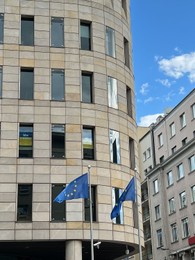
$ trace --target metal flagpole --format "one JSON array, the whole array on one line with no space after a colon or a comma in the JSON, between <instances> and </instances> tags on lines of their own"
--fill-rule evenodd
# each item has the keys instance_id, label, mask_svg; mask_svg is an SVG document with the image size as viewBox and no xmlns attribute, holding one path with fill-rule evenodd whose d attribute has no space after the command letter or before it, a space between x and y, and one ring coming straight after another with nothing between
<instances>
[{"instance_id":1,"label":"metal flagpole","mask_svg":"<svg viewBox=\"0 0 195 260\"><path fill-rule=\"evenodd\" d=\"M91 166L89 164L88 166L88 170L89 186L89 196L90 212L90 231L91 247L91 260L94 260L94 252L93 237L93 226L92 211L92 202L91 187L91 183L90 170Z\"/></svg>"},{"instance_id":2,"label":"metal flagpole","mask_svg":"<svg viewBox=\"0 0 195 260\"><path fill-rule=\"evenodd\" d=\"M137 169L135 169L135 180L136 194L136 202L137 206L138 220L138 234L139 248L139 260L142 260L142 250L141 246L140 233L140 228L139 215L138 198L137 189L138 191L137 186Z\"/></svg>"}]
</instances>

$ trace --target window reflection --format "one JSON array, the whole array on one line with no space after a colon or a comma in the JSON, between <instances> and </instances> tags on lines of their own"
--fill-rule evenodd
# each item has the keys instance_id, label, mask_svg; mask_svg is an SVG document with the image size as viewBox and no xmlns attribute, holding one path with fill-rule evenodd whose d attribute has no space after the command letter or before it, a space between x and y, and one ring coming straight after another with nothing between
<instances>
[{"instance_id":1,"label":"window reflection","mask_svg":"<svg viewBox=\"0 0 195 260\"><path fill-rule=\"evenodd\" d=\"M110 130L110 150L111 162L118 164L120 164L120 147L119 136L119 132L112 130Z\"/></svg>"}]
</instances>

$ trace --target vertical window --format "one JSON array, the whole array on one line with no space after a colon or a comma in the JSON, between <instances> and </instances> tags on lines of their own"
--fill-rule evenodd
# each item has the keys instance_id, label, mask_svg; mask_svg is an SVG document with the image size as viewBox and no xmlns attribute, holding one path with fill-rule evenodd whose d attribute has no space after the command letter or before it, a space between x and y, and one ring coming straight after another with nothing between
<instances>
[{"instance_id":1,"label":"vertical window","mask_svg":"<svg viewBox=\"0 0 195 260\"><path fill-rule=\"evenodd\" d=\"M143 153L143 161L146 161L147 158L146 151Z\"/></svg>"},{"instance_id":2,"label":"vertical window","mask_svg":"<svg viewBox=\"0 0 195 260\"><path fill-rule=\"evenodd\" d=\"M160 230L157 230L157 245L158 247L162 247L163 246L162 233L162 229L158 229Z\"/></svg>"},{"instance_id":3,"label":"vertical window","mask_svg":"<svg viewBox=\"0 0 195 260\"><path fill-rule=\"evenodd\" d=\"M130 160L130 168L134 170L135 168L135 153L134 140L131 138L129 138L129 146Z\"/></svg>"},{"instance_id":4,"label":"vertical window","mask_svg":"<svg viewBox=\"0 0 195 260\"><path fill-rule=\"evenodd\" d=\"M19 157L22 158L32 158L33 156L33 125L31 124L20 124L19 131Z\"/></svg>"},{"instance_id":5,"label":"vertical window","mask_svg":"<svg viewBox=\"0 0 195 260\"><path fill-rule=\"evenodd\" d=\"M124 37L124 58L125 64L129 69L130 65L130 61L129 50L129 44L128 40Z\"/></svg>"},{"instance_id":6,"label":"vertical window","mask_svg":"<svg viewBox=\"0 0 195 260\"><path fill-rule=\"evenodd\" d=\"M80 39L81 49L84 50L91 50L91 24L88 22L81 22L80 25Z\"/></svg>"},{"instance_id":7,"label":"vertical window","mask_svg":"<svg viewBox=\"0 0 195 260\"><path fill-rule=\"evenodd\" d=\"M51 46L54 47L63 47L64 45L64 18L56 17L52 17L51 20Z\"/></svg>"},{"instance_id":8,"label":"vertical window","mask_svg":"<svg viewBox=\"0 0 195 260\"><path fill-rule=\"evenodd\" d=\"M106 54L110 56L115 57L115 32L112 28L108 27L106 27Z\"/></svg>"},{"instance_id":9,"label":"vertical window","mask_svg":"<svg viewBox=\"0 0 195 260\"><path fill-rule=\"evenodd\" d=\"M192 202L195 202L195 185L191 187L191 192L192 198Z\"/></svg>"},{"instance_id":10,"label":"vertical window","mask_svg":"<svg viewBox=\"0 0 195 260\"><path fill-rule=\"evenodd\" d=\"M119 136L119 132L112 130L110 130L110 150L111 162L113 163L120 164L120 145Z\"/></svg>"},{"instance_id":11,"label":"vertical window","mask_svg":"<svg viewBox=\"0 0 195 260\"><path fill-rule=\"evenodd\" d=\"M195 103L194 103L191 108L192 108L192 118L195 119Z\"/></svg>"},{"instance_id":12,"label":"vertical window","mask_svg":"<svg viewBox=\"0 0 195 260\"><path fill-rule=\"evenodd\" d=\"M169 200L169 214L172 214L176 212L175 207L175 201L174 197L170 199Z\"/></svg>"},{"instance_id":13,"label":"vertical window","mask_svg":"<svg viewBox=\"0 0 195 260\"><path fill-rule=\"evenodd\" d=\"M92 208L92 219L95 223L96 219L96 188L95 186L91 186L91 192ZM85 199L84 201L85 215L85 221L90 221L90 203L89 199Z\"/></svg>"},{"instance_id":14,"label":"vertical window","mask_svg":"<svg viewBox=\"0 0 195 260\"><path fill-rule=\"evenodd\" d=\"M160 215L160 205L157 205L155 208L155 219L158 220L159 220L161 216Z\"/></svg>"},{"instance_id":15,"label":"vertical window","mask_svg":"<svg viewBox=\"0 0 195 260\"><path fill-rule=\"evenodd\" d=\"M151 149L149 147L147 150L147 158L148 160L151 156Z\"/></svg>"},{"instance_id":16,"label":"vertical window","mask_svg":"<svg viewBox=\"0 0 195 260\"><path fill-rule=\"evenodd\" d=\"M190 157L189 160L190 172L194 171L195 169L195 155L194 155Z\"/></svg>"},{"instance_id":17,"label":"vertical window","mask_svg":"<svg viewBox=\"0 0 195 260\"><path fill-rule=\"evenodd\" d=\"M187 142L187 137L183 139L182 142L182 146L184 146Z\"/></svg>"},{"instance_id":18,"label":"vertical window","mask_svg":"<svg viewBox=\"0 0 195 260\"><path fill-rule=\"evenodd\" d=\"M93 94L92 96L92 73L82 72L82 102L88 103L92 103L93 99L92 98Z\"/></svg>"},{"instance_id":19,"label":"vertical window","mask_svg":"<svg viewBox=\"0 0 195 260\"><path fill-rule=\"evenodd\" d=\"M121 196L122 192L122 189L116 188L112 188L112 199L113 207L115 206L118 201L120 196ZM120 214L114 219L113 220L114 223L117 224L123 224L123 204L121 207Z\"/></svg>"},{"instance_id":20,"label":"vertical window","mask_svg":"<svg viewBox=\"0 0 195 260\"><path fill-rule=\"evenodd\" d=\"M116 109L118 108L118 104L117 89L117 80L111 77L108 77L108 103L109 107L115 108Z\"/></svg>"},{"instance_id":21,"label":"vertical window","mask_svg":"<svg viewBox=\"0 0 195 260\"><path fill-rule=\"evenodd\" d=\"M127 5L126 0L121 0L121 4L123 9L126 15L127 12Z\"/></svg>"},{"instance_id":22,"label":"vertical window","mask_svg":"<svg viewBox=\"0 0 195 260\"><path fill-rule=\"evenodd\" d=\"M157 179L153 181L153 185L154 193L155 194L159 192L159 188L158 179Z\"/></svg>"},{"instance_id":23,"label":"vertical window","mask_svg":"<svg viewBox=\"0 0 195 260\"><path fill-rule=\"evenodd\" d=\"M170 186L173 184L173 172L171 171L170 170L167 174L167 185Z\"/></svg>"},{"instance_id":24,"label":"vertical window","mask_svg":"<svg viewBox=\"0 0 195 260\"><path fill-rule=\"evenodd\" d=\"M65 82L64 75L64 70L58 69L52 69L51 74L51 80L52 96L52 100L64 100L64 86Z\"/></svg>"},{"instance_id":25,"label":"vertical window","mask_svg":"<svg viewBox=\"0 0 195 260\"><path fill-rule=\"evenodd\" d=\"M180 200L180 208L185 208L186 206L186 192L185 191L179 194Z\"/></svg>"},{"instance_id":26,"label":"vertical window","mask_svg":"<svg viewBox=\"0 0 195 260\"><path fill-rule=\"evenodd\" d=\"M83 144L83 159L86 159L93 160L95 156L94 153L94 128L87 127L83 127L83 138L82 136Z\"/></svg>"},{"instance_id":27,"label":"vertical window","mask_svg":"<svg viewBox=\"0 0 195 260\"><path fill-rule=\"evenodd\" d=\"M52 187L52 207L51 211L52 217L51 215L52 221L65 221L66 204L65 201L59 204L60 203L53 202L56 197L65 187L65 185L59 184L53 184Z\"/></svg>"},{"instance_id":28,"label":"vertical window","mask_svg":"<svg viewBox=\"0 0 195 260\"><path fill-rule=\"evenodd\" d=\"M158 135L159 147L163 146L163 137L162 133Z\"/></svg>"},{"instance_id":29,"label":"vertical window","mask_svg":"<svg viewBox=\"0 0 195 260\"><path fill-rule=\"evenodd\" d=\"M175 146L171 148L171 151L173 155L176 151L177 147Z\"/></svg>"},{"instance_id":30,"label":"vertical window","mask_svg":"<svg viewBox=\"0 0 195 260\"><path fill-rule=\"evenodd\" d=\"M188 218L185 218L181 220L182 222L182 228L183 234L183 238L185 238L189 236L189 229L188 222Z\"/></svg>"},{"instance_id":31,"label":"vertical window","mask_svg":"<svg viewBox=\"0 0 195 260\"><path fill-rule=\"evenodd\" d=\"M172 138L174 136L176 132L175 131L175 123L172 123L170 126L170 132Z\"/></svg>"},{"instance_id":32,"label":"vertical window","mask_svg":"<svg viewBox=\"0 0 195 260\"><path fill-rule=\"evenodd\" d=\"M2 97L2 89L3 75L3 70L1 66L0 67L0 97Z\"/></svg>"},{"instance_id":33,"label":"vertical window","mask_svg":"<svg viewBox=\"0 0 195 260\"><path fill-rule=\"evenodd\" d=\"M17 211L17 221L32 221L32 185L30 184L18 184L18 194Z\"/></svg>"},{"instance_id":34,"label":"vertical window","mask_svg":"<svg viewBox=\"0 0 195 260\"><path fill-rule=\"evenodd\" d=\"M57 125L52 125L52 157L55 158L64 158L65 156L65 126L63 125L59 125L55 124Z\"/></svg>"},{"instance_id":35,"label":"vertical window","mask_svg":"<svg viewBox=\"0 0 195 260\"><path fill-rule=\"evenodd\" d=\"M33 99L34 91L34 69L32 68L21 68L20 77L20 99L28 100L32 100Z\"/></svg>"},{"instance_id":36,"label":"vertical window","mask_svg":"<svg viewBox=\"0 0 195 260\"><path fill-rule=\"evenodd\" d=\"M34 44L34 17L28 16L21 16L21 44L24 45L33 46Z\"/></svg>"},{"instance_id":37,"label":"vertical window","mask_svg":"<svg viewBox=\"0 0 195 260\"><path fill-rule=\"evenodd\" d=\"M0 16L0 43L3 43L4 39L4 14L1 13Z\"/></svg>"},{"instance_id":38,"label":"vertical window","mask_svg":"<svg viewBox=\"0 0 195 260\"><path fill-rule=\"evenodd\" d=\"M128 87L126 87L126 92L127 106L127 112L130 117L132 117L133 113L132 115L132 93L130 88Z\"/></svg>"},{"instance_id":39,"label":"vertical window","mask_svg":"<svg viewBox=\"0 0 195 260\"><path fill-rule=\"evenodd\" d=\"M172 242L177 242L178 240L178 236L177 227L176 223L172 224L171 225L171 232Z\"/></svg>"},{"instance_id":40,"label":"vertical window","mask_svg":"<svg viewBox=\"0 0 195 260\"><path fill-rule=\"evenodd\" d=\"M180 114L180 120L181 128L185 127L186 125L186 117L184 112L181 116Z\"/></svg>"},{"instance_id":41,"label":"vertical window","mask_svg":"<svg viewBox=\"0 0 195 260\"><path fill-rule=\"evenodd\" d=\"M184 167L182 162L181 165L180 163L177 167L178 175L178 180L184 177Z\"/></svg>"}]
</instances>

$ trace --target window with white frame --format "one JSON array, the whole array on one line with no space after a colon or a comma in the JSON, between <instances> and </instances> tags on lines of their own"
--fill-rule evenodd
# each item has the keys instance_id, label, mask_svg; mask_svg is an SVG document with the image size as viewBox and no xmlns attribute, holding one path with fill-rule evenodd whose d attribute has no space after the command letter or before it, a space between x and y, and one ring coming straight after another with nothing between
<instances>
[{"instance_id":1,"label":"window with white frame","mask_svg":"<svg viewBox=\"0 0 195 260\"><path fill-rule=\"evenodd\" d=\"M195 186L194 184L191 188L192 202L195 202Z\"/></svg>"},{"instance_id":2,"label":"window with white frame","mask_svg":"<svg viewBox=\"0 0 195 260\"><path fill-rule=\"evenodd\" d=\"M161 216L160 215L160 205L157 205L155 208L155 220L159 220Z\"/></svg>"},{"instance_id":3,"label":"window with white frame","mask_svg":"<svg viewBox=\"0 0 195 260\"><path fill-rule=\"evenodd\" d=\"M173 184L173 174L172 170L168 172L167 175L167 185L170 186Z\"/></svg>"},{"instance_id":4,"label":"window with white frame","mask_svg":"<svg viewBox=\"0 0 195 260\"><path fill-rule=\"evenodd\" d=\"M180 120L181 128L185 127L186 125L186 117L185 113L184 113L180 115Z\"/></svg>"},{"instance_id":5,"label":"window with white frame","mask_svg":"<svg viewBox=\"0 0 195 260\"><path fill-rule=\"evenodd\" d=\"M154 193L155 194L159 192L159 186L158 179L157 179L153 181L153 185Z\"/></svg>"},{"instance_id":6,"label":"window with white frame","mask_svg":"<svg viewBox=\"0 0 195 260\"><path fill-rule=\"evenodd\" d=\"M191 106L192 110L192 118L195 119L195 103Z\"/></svg>"},{"instance_id":7,"label":"window with white frame","mask_svg":"<svg viewBox=\"0 0 195 260\"><path fill-rule=\"evenodd\" d=\"M157 247L162 247L163 245L162 233L162 229L159 229L155 232L157 232Z\"/></svg>"},{"instance_id":8,"label":"window with white frame","mask_svg":"<svg viewBox=\"0 0 195 260\"><path fill-rule=\"evenodd\" d=\"M182 162L181 165L180 163L177 167L178 175L178 180L184 177L184 167Z\"/></svg>"},{"instance_id":9,"label":"window with white frame","mask_svg":"<svg viewBox=\"0 0 195 260\"><path fill-rule=\"evenodd\" d=\"M115 206L119 199L123 191L121 190L123 189L117 188L112 188L112 201L113 207ZM123 214L124 216L123 211L123 204L121 207L120 213L117 217L113 219L113 222L116 224L123 224L123 217L124 219Z\"/></svg>"},{"instance_id":10,"label":"window with white frame","mask_svg":"<svg viewBox=\"0 0 195 260\"><path fill-rule=\"evenodd\" d=\"M174 121L171 125L170 123L170 132L172 138L174 136L176 132L175 131L175 125Z\"/></svg>"},{"instance_id":11,"label":"window with white frame","mask_svg":"<svg viewBox=\"0 0 195 260\"><path fill-rule=\"evenodd\" d=\"M195 155L192 155L189 159L190 172L194 171L195 169Z\"/></svg>"},{"instance_id":12,"label":"window with white frame","mask_svg":"<svg viewBox=\"0 0 195 260\"><path fill-rule=\"evenodd\" d=\"M159 147L163 146L163 137L162 133L158 135L159 146L161 146Z\"/></svg>"},{"instance_id":13,"label":"window with white frame","mask_svg":"<svg viewBox=\"0 0 195 260\"><path fill-rule=\"evenodd\" d=\"M175 205L175 200L173 196L172 198L170 198L168 202L169 206L169 214L172 214L176 212Z\"/></svg>"},{"instance_id":14,"label":"window with white frame","mask_svg":"<svg viewBox=\"0 0 195 260\"><path fill-rule=\"evenodd\" d=\"M108 76L108 83L107 81L108 87L108 103L109 107L111 107L116 109L118 108L118 104L117 89L117 80L114 78Z\"/></svg>"},{"instance_id":15,"label":"window with white frame","mask_svg":"<svg viewBox=\"0 0 195 260\"><path fill-rule=\"evenodd\" d=\"M115 33L114 29L111 28L107 26L106 29L106 54L110 56L115 57Z\"/></svg>"},{"instance_id":16,"label":"window with white frame","mask_svg":"<svg viewBox=\"0 0 195 260\"><path fill-rule=\"evenodd\" d=\"M182 208L186 207L186 193L184 190L183 192L179 194L180 200L180 208Z\"/></svg>"},{"instance_id":17,"label":"window with white frame","mask_svg":"<svg viewBox=\"0 0 195 260\"><path fill-rule=\"evenodd\" d=\"M187 217L181 220L182 224L182 228L183 238L185 238L189 236L189 231L188 218Z\"/></svg>"},{"instance_id":18,"label":"window with white frame","mask_svg":"<svg viewBox=\"0 0 195 260\"><path fill-rule=\"evenodd\" d=\"M176 223L172 223L174 224L171 224L171 232L172 242L177 242L178 240L178 234L177 227Z\"/></svg>"}]
</instances>

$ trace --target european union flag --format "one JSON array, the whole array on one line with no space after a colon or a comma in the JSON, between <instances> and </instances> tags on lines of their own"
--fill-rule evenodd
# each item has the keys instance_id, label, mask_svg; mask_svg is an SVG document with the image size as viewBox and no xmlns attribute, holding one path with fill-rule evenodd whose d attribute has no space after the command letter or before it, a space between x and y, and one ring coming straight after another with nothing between
<instances>
[{"instance_id":1,"label":"european union flag","mask_svg":"<svg viewBox=\"0 0 195 260\"><path fill-rule=\"evenodd\" d=\"M88 186L88 173L86 173L81 176L77 178L70 183L68 185L54 200L54 202L62 203L62 202L66 200L70 200L80 198L87 198L89 197Z\"/></svg>"},{"instance_id":2,"label":"european union flag","mask_svg":"<svg viewBox=\"0 0 195 260\"><path fill-rule=\"evenodd\" d=\"M135 201L135 178L133 177L129 183L126 188L123 192L118 200L118 201L114 207L111 213L111 219L116 218L120 213L121 207L123 202L126 201L130 200L131 201Z\"/></svg>"}]
</instances>

